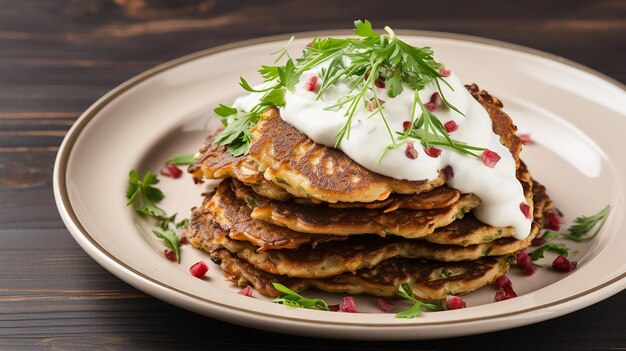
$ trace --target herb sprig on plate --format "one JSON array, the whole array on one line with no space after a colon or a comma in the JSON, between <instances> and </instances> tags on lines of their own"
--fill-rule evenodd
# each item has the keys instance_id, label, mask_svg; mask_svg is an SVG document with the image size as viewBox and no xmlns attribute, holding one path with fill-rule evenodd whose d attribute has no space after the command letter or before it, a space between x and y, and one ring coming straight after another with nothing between
<instances>
[{"instance_id":1,"label":"herb sprig on plate","mask_svg":"<svg viewBox=\"0 0 626 351\"><path fill-rule=\"evenodd\" d=\"M150 217L155 219L160 230L153 230L154 234L163 241L164 245L175 253L177 262L180 263L180 239L176 229L181 229L187 227L189 220L186 218L176 223L176 214L168 216L165 211L157 205L164 197L164 193L153 185L159 184L159 179L151 172L147 172L142 179L134 169L129 174L129 182L126 195L127 199L127 206L135 205L132 207L142 215ZM174 225L174 229L170 228Z\"/></svg>"},{"instance_id":2,"label":"herb sprig on plate","mask_svg":"<svg viewBox=\"0 0 626 351\"><path fill-rule=\"evenodd\" d=\"M274 288L282 293L282 294L274 299L273 302L293 307L305 308L310 309L316 309L328 311L329 307L325 301L321 299L308 298L301 295L297 293L283 285L279 283L274 282L273 284Z\"/></svg>"},{"instance_id":3,"label":"herb sprig on plate","mask_svg":"<svg viewBox=\"0 0 626 351\"><path fill-rule=\"evenodd\" d=\"M438 310L443 309L443 305L441 302L433 303L427 303L417 300L414 296L411 288L408 283L404 282L398 286L398 295L404 298L413 302L414 304L412 307L406 310L396 313L396 318L412 318L419 317L421 314L423 309Z\"/></svg>"},{"instance_id":4,"label":"herb sprig on plate","mask_svg":"<svg viewBox=\"0 0 626 351\"><path fill-rule=\"evenodd\" d=\"M230 106L221 104L214 111L220 118L225 127L214 142L227 146L227 151L236 156L247 153L251 139L250 129L258 122L263 112L272 106L281 107L285 105L285 96L288 91L294 91L301 75L306 71L321 64L325 65L320 74L321 85L317 93L318 100L333 86L341 82L348 86L348 92L326 109L343 112L346 122L337 134L335 148L345 139L349 138L353 118L364 109L370 110L370 117L377 116L382 119L390 138L390 143L382 152L381 157L388 151L404 144L409 139L416 139L426 148L435 145L445 146L473 156L479 156L473 151L484 150L452 139L439 119L425 107L418 94L428 84L435 84L444 106L462 114L456 107L449 103L440 87L443 83L452 89L438 69L444 66L435 60L431 47L414 47L399 39L390 27L385 27L386 34L379 34L373 31L371 22L358 20L354 22L356 38L316 38L305 48L301 57L294 60L289 57L283 66L263 66L259 71L264 80L261 88L254 88L242 76L239 83L247 92L262 94L259 103L246 112ZM394 132L388 122L382 100L377 94L375 84L378 78L385 80L389 97L393 98L401 94L406 87L415 90L409 127L401 132ZM281 51L279 58L288 55L286 49Z\"/></svg>"},{"instance_id":5,"label":"herb sprig on plate","mask_svg":"<svg viewBox=\"0 0 626 351\"><path fill-rule=\"evenodd\" d=\"M567 257L570 249L565 243L560 243L554 242L555 239L562 238L577 242L586 242L595 238L603 227L610 212L610 206L608 205L595 214L590 216L580 216L575 219L573 225L568 229L568 233L564 233L551 230L547 230L542 237L546 242L540 247L529 254L533 262L543 258L545 251L553 251L564 257ZM595 227L596 229L593 234L588 235Z\"/></svg>"}]
</instances>

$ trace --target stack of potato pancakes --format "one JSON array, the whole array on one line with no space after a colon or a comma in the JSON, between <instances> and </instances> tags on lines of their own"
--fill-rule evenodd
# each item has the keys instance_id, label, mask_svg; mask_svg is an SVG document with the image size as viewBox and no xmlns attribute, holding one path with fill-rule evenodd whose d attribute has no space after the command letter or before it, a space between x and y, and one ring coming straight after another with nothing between
<instances>
[{"instance_id":1,"label":"stack of potato pancakes","mask_svg":"<svg viewBox=\"0 0 626 351\"><path fill-rule=\"evenodd\" d=\"M197 182L207 179L223 179L214 192L207 194L202 205L193 209L190 236L191 244L210 253L212 260L221 266L225 276L240 286L253 285L260 293L270 296L280 295L271 283L278 282L298 292L312 286L325 291L384 296L395 295L401 283L409 283L416 298L430 301L470 292L493 282L507 272L514 253L528 246L543 225L543 216L552 206L543 186L532 179L526 167L519 159L522 143L515 134L516 128L505 113L499 100L472 84L467 90L488 110L494 129L517 162L517 175L534 216L531 232L525 240L517 240L511 227L492 227L478 221L471 212L482 202L474 194L464 194L446 185L455 172L449 167L441 171L438 179L419 181L400 180L374 173L354 162L340 150L317 144L280 118L279 109L269 108L252 131L251 147L246 155L234 157L223 146L212 143L218 132L208 138L196 162L188 168Z\"/></svg>"}]
</instances>

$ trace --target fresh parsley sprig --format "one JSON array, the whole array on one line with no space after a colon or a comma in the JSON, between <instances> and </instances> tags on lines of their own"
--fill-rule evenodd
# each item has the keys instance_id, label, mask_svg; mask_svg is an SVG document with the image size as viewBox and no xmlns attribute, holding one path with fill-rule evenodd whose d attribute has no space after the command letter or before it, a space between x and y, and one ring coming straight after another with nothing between
<instances>
[{"instance_id":1,"label":"fresh parsley sprig","mask_svg":"<svg viewBox=\"0 0 626 351\"><path fill-rule=\"evenodd\" d=\"M411 308L406 310L396 313L396 318L414 318L420 316L424 308L432 310L440 310L444 308L441 302L435 303L427 303L417 300L414 296L411 288L408 283L404 282L398 288L398 294L402 297L415 303Z\"/></svg>"},{"instance_id":2,"label":"fresh parsley sprig","mask_svg":"<svg viewBox=\"0 0 626 351\"><path fill-rule=\"evenodd\" d=\"M289 306L301 308L314 309L328 311L329 309L327 304L324 300L320 299L307 298L297 293L283 285L279 283L273 283L274 288L279 291L283 294L275 298L273 302Z\"/></svg>"},{"instance_id":3,"label":"fresh parsley sprig","mask_svg":"<svg viewBox=\"0 0 626 351\"><path fill-rule=\"evenodd\" d=\"M164 197L163 191L153 186L159 183L159 179L151 172L147 172L141 180L137 172L133 169L129 174L129 182L127 192L127 206L139 203L138 206L132 206L140 214L154 218L157 226L161 230L153 230L154 234L163 241L164 245L175 253L178 263L180 263L180 239L176 230L170 228L171 224L177 229L181 229L187 227L189 220L185 218L179 222L176 222L176 214L168 216L164 210L157 205Z\"/></svg>"},{"instance_id":4,"label":"fresh parsley sprig","mask_svg":"<svg viewBox=\"0 0 626 351\"><path fill-rule=\"evenodd\" d=\"M135 170L132 170L129 175L129 183L127 193L127 206L137 202L141 203L138 207L134 207L136 211L142 214L154 217L165 217L165 211L155 205L165 197L161 190L152 186L159 183L158 178L151 172L147 172L141 181Z\"/></svg>"},{"instance_id":5,"label":"fresh parsley sprig","mask_svg":"<svg viewBox=\"0 0 626 351\"><path fill-rule=\"evenodd\" d=\"M320 77L321 83L316 99L321 99L330 88L341 82L348 86L348 93L326 109L345 113L345 123L337 135L335 147L339 146L342 140L349 138L353 117L365 108L383 120L391 141L379 158L387 151L399 147L409 139L416 139L426 148L435 145L448 147L472 156L478 156L473 152L484 149L451 139L441 122L420 100L417 92L430 83L435 84L445 107L463 114L446 99L441 88L442 83L452 88L438 70L443 66L433 58L433 50L428 47L414 47L399 39L390 27L385 27L386 34L379 34L374 31L370 22L358 20L354 23L356 38L316 38L305 48L301 57L294 60L289 57L284 66L263 66L259 71L264 80L261 88L254 89L242 76L239 84L248 92L262 94L259 103L247 111L240 111L230 106L220 105L213 111L220 117L225 128L216 139L216 143L227 146L227 150L236 156L247 153L251 139L250 130L259 120L261 115L267 108L284 106L286 92L294 90L302 73L316 66L324 64ZM401 94L406 86L415 90L410 127L397 138L386 118L382 100L377 94L375 83L380 78L384 79L389 97L393 98ZM279 59L288 53L285 49L280 51Z\"/></svg>"},{"instance_id":6,"label":"fresh parsley sprig","mask_svg":"<svg viewBox=\"0 0 626 351\"><path fill-rule=\"evenodd\" d=\"M529 254L533 262L543 257L546 250L556 252L562 256L567 257L569 249L566 244L552 242L558 238L562 238L577 242L584 242L589 241L596 237L604 225L610 211L610 206L608 205L594 215L588 216L580 216L575 219L573 225L568 229L568 233L564 233L550 230L547 230L543 235L543 239L547 240L543 245ZM596 230L591 235L587 235L595 226Z\"/></svg>"}]
</instances>

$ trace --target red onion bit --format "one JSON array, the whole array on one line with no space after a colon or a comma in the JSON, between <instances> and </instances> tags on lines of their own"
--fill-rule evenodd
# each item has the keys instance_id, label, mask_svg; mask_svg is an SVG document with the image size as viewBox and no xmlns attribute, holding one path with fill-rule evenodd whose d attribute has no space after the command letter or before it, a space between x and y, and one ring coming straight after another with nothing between
<instances>
[{"instance_id":1,"label":"red onion bit","mask_svg":"<svg viewBox=\"0 0 626 351\"><path fill-rule=\"evenodd\" d=\"M165 249L163 252L165 257L166 258L170 261L174 262L178 260L177 259L175 252L169 249Z\"/></svg>"},{"instance_id":2,"label":"red onion bit","mask_svg":"<svg viewBox=\"0 0 626 351\"><path fill-rule=\"evenodd\" d=\"M454 170L452 166L448 165L443 169L445 173L448 180L454 178Z\"/></svg>"},{"instance_id":3,"label":"red onion bit","mask_svg":"<svg viewBox=\"0 0 626 351\"><path fill-rule=\"evenodd\" d=\"M431 102L428 102L424 104L424 106L427 110L431 112L435 111L436 107L435 103Z\"/></svg>"},{"instance_id":4,"label":"red onion bit","mask_svg":"<svg viewBox=\"0 0 626 351\"><path fill-rule=\"evenodd\" d=\"M252 290L252 289L249 285L239 291L238 293L245 296L254 298Z\"/></svg>"},{"instance_id":5,"label":"red onion bit","mask_svg":"<svg viewBox=\"0 0 626 351\"><path fill-rule=\"evenodd\" d=\"M356 305L354 297L350 296L345 296L347 297L343 297L342 301L339 303L339 307L342 312L357 313Z\"/></svg>"},{"instance_id":6,"label":"red onion bit","mask_svg":"<svg viewBox=\"0 0 626 351\"><path fill-rule=\"evenodd\" d=\"M500 291L499 291L495 294L494 301L497 302L517 297L517 295L514 290L510 287Z\"/></svg>"},{"instance_id":7,"label":"red onion bit","mask_svg":"<svg viewBox=\"0 0 626 351\"><path fill-rule=\"evenodd\" d=\"M314 92L317 84L318 78L317 76L312 76L306 81L304 86L305 90L312 92Z\"/></svg>"},{"instance_id":8,"label":"red onion bit","mask_svg":"<svg viewBox=\"0 0 626 351\"><path fill-rule=\"evenodd\" d=\"M503 290L507 288L508 287L512 288L512 283L509 278L505 275L503 275L495 281L496 286L500 289Z\"/></svg>"},{"instance_id":9,"label":"red onion bit","mask_svg":"<svg viewBox=\"0 0 626 351\"><path fill-rule=\"evenodd\" d=\"M517 295L513 289L512 284L508 277L502 276L495 281L496 286L501 290L496 293L494 297L494 301L496 302L516 297Z\"/></svg>"},{"instance_id":10,"label":"red onion bit","mask_svg":"<svg viewBox=\"0 0 626 351\"><path fill-rule=\"evenodd\" d=\"M537 270L537 268L532 262L532 261L531 257L527 254L525 250L521 250L515 254L517 265L526 275L530 275L534 274Z\"/></svg>"},{"instance_id":11,"label":"red onion bit","mask_svg":"<svg viewBox=\"0 0 626 351\"><path fill-rule=\"evenodd\" d=\"M328 305L329 311L331 311L335 312L340 311L340 306L339 304L336 304L332 305Z\"/></svg>"},{"instance_id":12,"label":"red onion bit","mask_svg":"<svg viewBox=\"0 0 626 351\"><path fill-rule=\"evenodd\" d=\"M442 151L442 150L433 146L432 145L429 149L424 148L425 153L429 156L435 158L439 157L441 155Z\"/></svg>"},{"instance_id":13,"label":"red onion bit","mask_svg":"<svg viewBox=\"0 0 626 351\"><path fill-rule=\"evenodd\" d=\"M203 278L209 269L207 265L204 261L200 261L191 266L189 270L192 275L197 278Z\"/></svg>"},{"instance_id":14,"label":"red onion bit","mask_svg":"<svg viewBox=\"0 0 626 351\"><path fill-rule=\"evenodd\" d=\"M450 133L455 131L458 129L458 125L454 120L450 120L444 124L444 129L445 127L446 132Z\"/></svg>"},{"instance_id":15,"label":"red onion bit","mask_svg":"<svg viewBox=\"0 0 626 351\"><path fill-rule=\"evenodd\" d=\"M523 214L527 219L531 219L532 217L530 207L529 205L523 202L519 205L521 211Z\"/></svg>"},{"instance_id":16,"label":"red onion bit","mask_svg":"<svg viewBox=\"0 0 626 351\"><path fill-rule=\"evenodd\" d=\"M389 313L393 311L394 309L394 307L393 302L387 299L383 298L379 298L377 301L377 305L380 310L386 313Z\"/></svg>"},{"instance_id":17,"label":"red onion bit","mask_svg":"<svg viewBox=\"0 0 626 351\"><path fill-rule=\"evenodd\" d=\"M577 266L577 262L575 261L570 262L567 258L564 257L559 255L553 262L552 265L553 269L556 271L565 273L573 271Z\"/></svg>"},{"instance_id":18,"label":"red onion bit","mask_svg":"<svg viewBox=\"0 0 626 351\"><path fill-rule=\"evenodd\" d=\"M385 88L386 84L385 83L385 79L383 77L379 77L374 81L374 85L379 88Z\"/></svg>"},{"instance_id":19,"label":"red onion bit","mask_svg":"<svg viewBox=\"0 0 626 351\"><path fill-rule=\"evenodd\" d=\"M435 107L435 109L442 107L444 103L442 98L439 92L434 92L431 97L430 102L434 103Z\"/></svg>"},{"instance_id":20,"label":"red onion bit","mask_svg":"<svg viewBox=\"0 0 626 351\"><path fill-rule=\"evenodd\" d=\"M190 243L189 242L187 235L187 231L186 229L182 229L178 232L179 236L179 240L181 245L185 245Z\"/></svg>"},{"instance_id":21,"label":"red onion bit","mask_svg":"<svg viewBox=\"0 0 626 351\"><path fill-rule=\"evenodd\" d=\"M466 304L460 297L456 296L447 296L446 300L445 301L445 305L447 310L453 310L457 309L466 308Z\"/></svg>"},{"instance_id":22,"label":"red onion bit","mask_svg":"<svg viewBox=\"0 0 626 351\"><path fill-rule=\"evenodd\" d=\"M176 179L181 177L183 173L176 165L169 163L167 163L161 168L160 173L161 175Z\"/></svg>"},{"instance_id":23,"label":"red onion bit","mask_svg":"<svg viewBox=\"0 0 626 351\"><path fill-rule=\"evenodd\" d=\"M444 68L440 68L439 71L440 75L444 77L449 77L451 74L451 70L448 70Z\"/></svg>"},{"instance_id":24,"label":"red onion bit","mask_svg":"<svg viewBox=\"0 0 626 351\"><path fill-rule=\"evenodd\" d=\"M410 159L415 159L418 157L418 153L414 146L414 144L412 141L408 141L406 146L405 153L406 157L407 157Z\"/></svg>"},{"instance_id":25,"label":"red onion bit","mask_svg":"<svg viewBox=\"0 0 626 351\"><path fill-rule=\"evenodd\" d=\"M564 222L564 221L558 211L559 210L552 210L546 214L544 222L544 228L550 230L559 231L561 226Z\"/></svg>"},{"instance_id":26,"label":"red onion bit","mask_svg":"<svg viewBox=\"0 0 626 351\"><path fill-rule=\"evenodd\" d=\"M501 158L497 153L488 149L484 149L484 150L480 157L483 163L487 166L491 168L494 168Z\"/></svg>"},{"instance_id":27,"label":"red onion bit","mask_svg":"<svg viewBox=\"0 0 626 351\"><path fill-rule=\"evenodd\" d=\"M403 131L407 131L410 127L411 126L411 122L409 121L404 121L402 125L403 127Z\"/></svg>"}]
</instances>

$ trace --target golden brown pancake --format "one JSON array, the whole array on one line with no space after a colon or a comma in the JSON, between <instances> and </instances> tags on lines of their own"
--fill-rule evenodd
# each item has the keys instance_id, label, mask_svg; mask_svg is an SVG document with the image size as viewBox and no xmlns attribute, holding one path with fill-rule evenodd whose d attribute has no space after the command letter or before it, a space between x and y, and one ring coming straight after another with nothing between
<instances>
[{"instance_id":1,"label":"golden brown pancake","mask_svg":"<svg viewBox=\"0 0 626 351\"><path fill-rule=\"evenodd\" d=\"M274 297L280 294L271 284L275 282L280 283L297 292L305 291L308 287L312 287L331 292L340 292L352 294L358 294L363 293L378 296L393 296L397 294L398 286L406 281L411 287L416 298L425 301L433 301L445 299L448 295L462 295L489 284L506 273L511 262L511 256L492 257L474 261L456 262L444 262L398 258L389 259L370 269L361 269L354 274L346 273L326 278L314 279L291 278L286 276L267 273L240 259L224 248L213 250L211 258L214 262L220 265L226 277L239 286L253 285L259 292L265 295Z\"/></svg>"},{"instance_id":2,"label":"golden brown pancake","mask_svg":"<svg viewBox=\"0 0 626 351\"><path fill-rule=\"evenodd\" d=\"M436 236L431 237L433 243L470 245L494 240L496 238L514 236L514 228L502 228L496 229L486 226L475 220L462 221L464 214L479 205L479 199L471 194L462 194L457 202L445 208L436 207L432 210L420 211L401 209L388 213L383 213L379 210L362 208L344 208L338 209L321 206L315 207L272 200L261 200L251 192L236 183L235 189L239 197L243 198L253 207L252 218L261 220L277 225L287 227L297 232L317 234L327 234L344 235L363 234L396 235L408 238L418 238L433 233L434 229L443 227L453 223L452 227ZM526 199L532 211L532 182L526 167L522 164L518 170L518 177L523 185ZM463 230L463 226L472 226L473 231ZM473 237L457 235L473 233Z\"/></svg>"},{"instance_id":3,"label":"golden brown pancake","mask_svg":"<svg viewBox=\"0 0 626 351\"><path fill-rule=\"evenodd\" d=\"M216 191L212 196L206 197L201 207L194 209L194 213L213 214L210 222L203 223L203 225L211 226L215 224L229 231L230 237L235 240L243 240L251 242L261 250L272 249L294 249L304 244L316 245L321 242L345 240L345 237L330 235L321 236L294 232L287 228L277 226L251 218L252 211L243 200L238 200L231 188L231 179L227 179L218 185Z\"/></svg>"},{"instance_id":4,"label":"golden brown pancake","mask_svg":"<svg viewBox=\"0 0 626 351\"><path fill-rule=\"evenodd\" d=\"M385 213L400 209L427 210L444 208L452 205L459 200L461 193L457 190L444 185L428 192L417 194L393 194L385 200L368 203L347 203L343 202L335 203L320 203L318 204L298 198L292 199L297 203L311 206L320 205L338 209L349 208L384 209ZM273 203L276 197L260 195L257 187L244 185L241 181L233 179L234 189L238 198L244 200L250 204L255 203L252 207L263 206ZM283 202L290 199L284 199Z\"/></svg>"},{"instance_id":5,"label":"golden brown pancake","mask_svg":"<svg viewBox=\"0 0 626 351\"><path fill-rule=\"evenodd\" d=\"M247 198L248 204L254 207L250 216L264 225L275 224L276 230L280 227L283 231L288 228L294 231L293 236L304 233L330 235L346 235L363 234L396 235L411 238L418 238L432 233L437 228L445 226L457 219L479 204L478 197L471 194L463 194L455 204L442 209L426 210L422 211L401 209L388 213L378 209L349 208L345 209L335 209L322 206L314 207L292 203L276 202L275 206L279 206L279 210L270 212L265 209L269 206L250 202L254 198ZM218 187L215 194L209 202L216 219L220 224L228 220L232 221L224 211L242 213L238 210L228 210L227 207L232 206L238 207L245 206L246 202L236 197L231 179L225 179ZM282 215L286 219L282 221L275 221L267 213Z\"/></svg>"},{"instance_id":6,"label":"golden brown pancake","mask_svg":"<svg viewBox=\"0 0 626 351\"><path fill-rule=\"evenodd\" d=\"M276 250L259 252L256 247L248 242L229 239L228 232L217 225L207 226L201 223L212 221L210 213L206 214L193 212L190 241L196 246L209 252L222 247L251 264L256 268L270 273L302 278L318 278L331 276L346 272L354 272L360 269L373 267L383 261L394 257L417 258L451 262L473 260L486 256L498 256L510 254L528 247L543 225L543 213L551 210L551 202L540 184L536 183L534 219L530 235L525 240L517 240L510 238L499 239L486 243L468 246L446 245L439 245L420 240L407 239L396 237L382 238L370 235L355 236L346 241L322 243L314 247L304 245L295 250Z\"/></svg>"},{"instance_id":7,"label":"golden brown pancake","mask_svg":"<svg viewBox=\"0 0 626 351\"><path fill-rule=\"evenodd\" d=\"M200 156L196 158L193 164L188 167L188 172L192 174L193 178L196 183L200 183L204 179L221 179L231 177L238 179L243 182L253 184L261 183L264 179L251 159L246 157L237 157L233 156L226 150L226 146L215 144L214 141L223 128L219 128L206 139L205 144L199 151Z\"/></svg>"},{"instance_id":8,"label":"golden brown pancake","mask_svg":"<svg viewBox=\"0 0 626 351\"><path fill-rule=\"evenodd\" d=\"M332 203L341 202L370 202L384 200L392 193L411 194L425 192L442 185L448 180L443 170L437 179L416 181L400 180L374 173L355 162L338 149L327 147L316 143L280 118L278 109L270 108L262 116L260 121L252 130L253 137L248 156L255 161L266 179L281 186L296 197Z\"/></svg>"}]
</instances>

